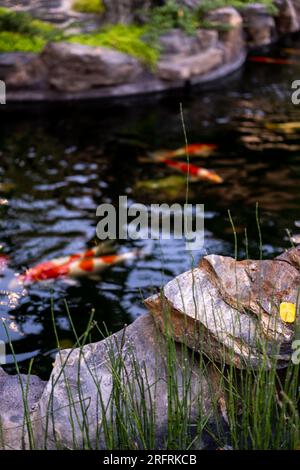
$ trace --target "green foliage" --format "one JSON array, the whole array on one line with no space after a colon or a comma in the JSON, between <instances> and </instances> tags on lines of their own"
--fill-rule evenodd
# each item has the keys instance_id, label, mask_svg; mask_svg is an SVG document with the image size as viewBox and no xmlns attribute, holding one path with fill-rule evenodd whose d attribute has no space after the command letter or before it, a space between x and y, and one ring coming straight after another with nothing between
<instances>
[{"instance_id":1,"label":"green foliage","mask_svg":"<svg viewBox=\"0 0 300 470\"><path fill-rule=\"evenodd\" d=\"M188 34L193 35L198 25L196 15L189 9L181 5L175 0L167 0L165 5L153 8L148 15L148 35L154 38L174 28L180 28Z\"/></svg>"},{"instance_id":2,"label":"green foliage","mask_svg":"<svg viewBox=\"0 0 300 470\"><path fill-rule=\"evenodd\" d=\"M49 23L34 19L29 14L22 12L15 12L4 8L0 8L0 52L15 52L19 51L24 52L39 52L49 40L57 40L61 38L61 34L54 26Z\"/></svg>"},{"instance_id":3,"label":"green foliage","mask_svg":"<svg viewBox=\"0 0 300 470\"><path fill-rule=\"evenodd\" d=\"M202 0L199 7L198 12L200 18L210 11L216 9L230 6L235 8L239 10L244 8L249 5L256 2L253 0ZM257 2L266 6L267 10L270 14L274 15L278 12L277 8L274 3L274 0L261 0Z\"/></svg>"},{"instance_id":4,"label":"green foliage","mask_svg":"<svg viewBox=\"0 0 300 470\"><path fill-rule=\"evenodd\" d=\"M72 7L75 11L83 13L98 14L100 14L104 12L104 8L103 1L101 0L74 0Z\"/></svg>"},{"instance_id":5,"label":"green foliage","mask_svg":"<svg viewBox=\"0 0 300 470\"><path fill-rule=\"evenodd\" d=\"M36 36L36 37L25 35L18 33L7 31L0 31L0 53L17 52L30 52L37 53L41 51L45 45L47 41L40 37Z\"/></svg>"},{"instance_id":6,"label":"green foliage","mask_svg":"<svg viewBox=\"0 0 300 470\"><path fill-rule=\"evenodd\" d=\"M144 27L132 25L128 26L119 24L114 26L106 27L104 30L87 34L81 34L74 36L72 36L67 39L69 42L78 43L91 46L101 46L111 48L135 57L152 68L155 65L158 59L158 50L154 47L148 44L142 39L147 29Z\"/></svg>"}]
</instances>

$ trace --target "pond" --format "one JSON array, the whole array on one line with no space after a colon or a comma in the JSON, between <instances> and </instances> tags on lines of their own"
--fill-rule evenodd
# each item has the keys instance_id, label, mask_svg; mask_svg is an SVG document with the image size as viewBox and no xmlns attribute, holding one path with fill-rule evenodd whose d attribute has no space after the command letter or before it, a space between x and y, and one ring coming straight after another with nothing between
<instances>
[{"instance_id":1,"label":"pond","mask_svg":"<svg viewBox=\"0 0 300 470\"><path fill-rule=\"evenodd\" d=\"M256 202L259 206L263 256L272 258L291 245L285 229L297 234L297 223L300 219L300 128L289 133L268 124L300 121L300 108L291 103L291 82L300 78L300 56L298 66L247 63L238 73L204 89L193 89L170 94L108 102L75 103L37 106L29 105L13 109L1 107L0 150L0 198L7 199L8 204L0 206L0 243L10 262L0 278L0 316L7 319L8 331L22 371L27 371L30 359L34 357L33 372L47 378L57 350L52 318L53 311L61 347L70 347L75 341L66 309L67 303L77 334L82 335L93 312L100 329L115 332L145 312L143 300L177 275L190 268L191 258L183 241L174 240L148 241L119 241L117 245L120 252L146 247L148 256L110 269L103 274L101 280L85 280L72 283L60 280L27 286L25 291L6 293L15 275L40 262L82 251L95 243L97 222L96 209L101 203L110 202L117 205L119 195L128 195L128 200L146 204L185 201L185 185L177 179L166 188L165 179L176 174L173 170L142 156L160 149L175 149L185 144L180 114L180 102L183 108L189 143L205 142L218 145L216 152L207 159L193 160L193 163L213 169L225 180L220 186L198 181L190 185L189 202L205 204L205 244L202 250L193 252L194 263L207 252L234 256L234 236L228 215L229 209L234 220L238 241L238 257L246 257L245 229L247 229L249 257L257 258L260 254L259 232L256 221ZM300 38L288 38L284 45L300 50ZM277 46L262 52L277 57L283 51ZM7 370L13 370L13 355L7 354ZM95 341L101 339L100 331L94 329L91 339ZM0 327L0 339L7 341L6 330Z\"/></svg>"}]
</instances>

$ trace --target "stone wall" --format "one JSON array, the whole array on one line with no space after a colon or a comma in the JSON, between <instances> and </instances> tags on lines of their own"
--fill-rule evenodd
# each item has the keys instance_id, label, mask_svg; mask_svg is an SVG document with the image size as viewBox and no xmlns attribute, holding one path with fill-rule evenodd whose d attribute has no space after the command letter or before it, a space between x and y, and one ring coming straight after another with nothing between
<instances>
[{"instance_id":1,"label":"stone wall","mask_svg":"<svg viewBox=\"0 0 300 470\"><path fill-rule=\"evenodd\" d=\"M162 52L156 68L151 70L137 60L122 53L106 49L63 43L48 44L43 52L37 56L26 54L0 54L0 79L5 80L7 84L7 102L23 100L33 101L52 100L70 100L122 96L169 90L199 83L205 83L222 77L238 69L244 62L250 48L268 45L287 33L292 33L300 30L300 0L276 0L278 15L273 17L262 4L253 4L239 12L231 7L222 8L209 12L206 18L212 25L212 29L199 29L194 36L189 36L181 30L175 29L161 35L160 39ZM142 10L155 4L156 0L103 0L106 4L106 11L102 20L110 22L136 20ZM199 3L195 0L182 0L184 4L192 8ZM61 0L61 7L69 5L71 0ZM36 0L35 4L41 7L42 0ZM34 0L28 0L31 8ZM58 15L58 9L51 10Z\"/></svg>"}]
</instances>

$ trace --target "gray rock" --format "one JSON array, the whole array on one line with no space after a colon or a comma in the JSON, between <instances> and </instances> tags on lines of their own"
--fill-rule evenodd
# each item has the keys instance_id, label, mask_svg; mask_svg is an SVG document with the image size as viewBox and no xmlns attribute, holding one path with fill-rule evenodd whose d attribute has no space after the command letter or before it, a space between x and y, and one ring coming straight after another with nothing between
<instances>
[{"instance_id":1,"label":"gray rock","mask_svg":"<svg viewBox=\"0 0 300 470\"><path fill-rule=\"evenodd\" d=\"M22 374L19 379L18 375L13 376L6 374L1 367L0 369L0 449L15 450L30 448L30 443L28 431L29 427L27 424L25 417L28 416L32 429L35 430L35 414L37 403L41 396L46 383L35 376L28 377ZM27 396L27 402L28 406L27 410L28 414L24 413L24 409L22 395L22 390L20 381L21 379L23 386L23 390L24 396ZM28 392L26 395L27 382L28 384ZM33 446L35 445L33 437Z\"/></svg>"},{"instance_id":2,"label":"gray rock","mask_svg":"<svg viewBox=\"0 0 300 470\"><path fill-rule=\"evenodd\" d=\"M256 47L260 46L267 45L275 41L277 37L276 26L274 17L269 14L265 6L260 4L252 4L243 9L242 13L244 21L244 25L247 36L247 39L250 47Z\"/></svg>"},{"instance_id":3,"label":"gray rock","mask_svg":"<svg viewBox=\"0 0 300 470\"><path fill-rule=\"evenodd\" d=\"M197 36L189 36L179 29L174 29L160 36L160 44L162 48L162 52L167 55L172 54L180 54L189 56L199 52L199 47L200 45Z\"/></svg>"},{"instance_id":4,"label":"gray rock","mask_svg":"<svg viewBox=\"0 0 300 470\"><path fill-rule=\"evenodd\" d=\"M201 50L205 50L209 48L216 47L218 42L218 33L216 30L202 29L198 29L196 34Z\"/></svg>"},{"instance_id":5,"label":"gray rock","mask_svg":"<svg viewBox=\"0 0 300 470\"><path fill-rule=\"evenodd\" d=\"M147 300L146 304L160 325L164 330L165 316L164 312L169 311L175 339L198 351L203 350L217 361L231 363L240 368L247 366L255 367L264 362L268 368L272 366L272 358L277 360L277 367L287 367L291 357L291 344L295 336L295 324L284 323L280 318L279 309L281 302L290 302L297 305L300 281L300 247L289 251L274 260L237 262L231 258L213 255L204 257L198 268L183 274L165 286L163 297L154 296Z\"/></svg>"},{"instance_id":6,"label":"gray rock","mask_svg":"<svg viewBox=\"0 0 300 470\"><path fill-rule=\"evenodd\" d=\"M156 72L159 78L169 81L184 80L188 80L195 76L203 75L221 65L223 60L223 54L221 50L216 48L212 48L201 53L189 57L173 56L172 61L168 56L168 59L162 59L158 64Z\"/></svg>"},{"instance_id":7,"label":"gray rock","mask_svg":"<svg viewBox=\"0 0 300 470\"><path fill-rule=\"evenodd\" d=\"M142 67L137 60L125 54L105 48L85 46L83 45L59 42L61 43L49 43L45 48L39 57L25 65L21 65L17 71L8 77L8 85L19 88L23 87L38 86L42 88L51 86L58 90L65 92L78 92L100 86L117 85L134 81L142 71Z\"/></svg>"},{"instance_id":8,"label":"gray rock","mask_svg":"<svg viewBox=\"0 0 300 470\"><path fill-rule=\"evenodd\" d=\"M219 30L219 37L224 53L224 58L226 63L234 62L241 56L245 54L245 44L242 17L238 11L231 7L225 7L209 12L206 16L206 20L213 25Z\"/></svg>"},{"instance_id":9,"label":"gray rock","mask_svg":"<svg viewBox=\"0 0 300 470\"><path fill-rule=\"evenodd\" d=\"M193 36L188 35L179 29L174 29L160 36L160 43L164 56L173 55L173 54L177 55L188 56L194 55L204 51L209 48L217 46L218 36L217 31L201 29L197 30L196 34Z\"/></svg>"},{"instance_id":10,"label":"gray rock","mask_svg":"<svg viewBox=\"0 0 300 470\"><path fill-rule=\"evenodd\" d=\"M282 34L294 32L298 31L300 28L299 14L298 14L293 1L291 0L276 0L275 3L278 8L278 14L276 18L276 25L279 33Z\"/></svg>"},{"instance_id":11,"label":"gray rock","mask_svg":"<svg viewBox=\"0 0 300 470\"><path fill-rule=\"evenodd\" d=\"M142 403L143 395L146 403L146 416L150 417L154 411L156 418L155 434L157 446L161 446L167 432L168 422L167 346L164 337L156 327L152 317L148 314L137 320L127 328L101 342L85 346L82 350L66 350L57 355L53 371L39 403L39 413L42 418L39 435L48 435L47 448L64 447L73 449L84 447L84 439L89 439L89 445L94 448L106 448L103 431L104 415L106 409L107 422L111 424L111 417L116 415L115 403L113 399L113 391L118 387L122 387L121 396L132 399L129 413L136 411L140 417L143 410ZM187 364L183 358L181 348L177 345L177 366L174 372L176 378L179 396L183 397L182 393L183 374L188 373L191 378L191 391L188 399L191 407L190 418L191 422L197 418L199 411L208 418L213 416L211 397L218 398L219 386L209 365L205 372L200 370L196 361L189 360ZM128 419L128 434L132 433L135 443L139 441L138 433L135 434L133 414ZM126 372L121 372L122 378L120 385L113 371L123 362L126 366ZM136 378L140 375L135 370L140 370L143 384ZM132 359L133 355L136 359L135 366ZM125 412L121 402L119 407ZM113 434L117 437L117 428ZM144 386L144 396L141 391ZM89 426L84 426L84 421ZM46 420L48 415L48 427Z\"/></svg>"},{"instance_id":12,"label":"gray rock","mask_svg":"<svg viewBox=\"0 0 300 470\"><path fill-rule=\"evenodd\" d=\"M155 4L155 0L103 0L104 6L105 6L104 19L107 23L129 23L138 20L143 16L143 12L149 10L149 8Z\"/></svg>"}]
</instances>

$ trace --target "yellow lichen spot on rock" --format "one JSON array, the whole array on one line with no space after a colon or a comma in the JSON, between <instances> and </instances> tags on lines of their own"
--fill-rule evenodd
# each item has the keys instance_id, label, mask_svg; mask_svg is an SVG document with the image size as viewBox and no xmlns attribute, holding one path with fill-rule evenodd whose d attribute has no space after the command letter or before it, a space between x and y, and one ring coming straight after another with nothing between
<instances>
[{"instance_id":1,"label":"yellow lichen spot on rock","mask_svg":"<svg viewBox=\"0 0 300 470\"><path fill-rule=\"evenodd\" d=\"M295 322L296 314L296 305L292 303L284 302L280 304L280 316L282 320L283 321L287 323L293 323Z\"/></svg>"}]
</instances>

